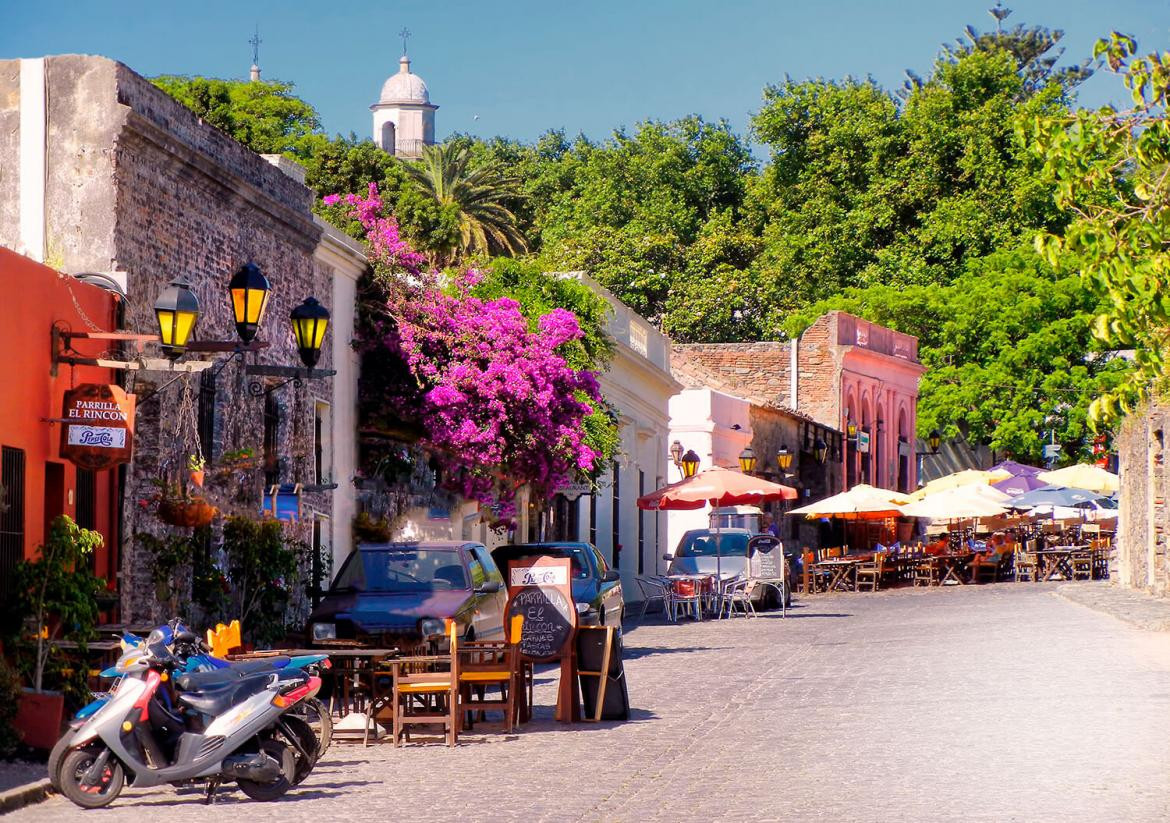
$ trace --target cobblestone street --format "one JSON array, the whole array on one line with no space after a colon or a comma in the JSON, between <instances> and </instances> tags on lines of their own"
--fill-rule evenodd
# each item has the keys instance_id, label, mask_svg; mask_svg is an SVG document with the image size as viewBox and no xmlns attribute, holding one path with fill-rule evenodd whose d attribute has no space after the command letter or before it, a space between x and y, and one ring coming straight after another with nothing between
<instances>
[{"instance_id":1,"label":"cobblestone street","mask_svg":"<svg viewBox=\"0 0 1170 823\"><path fill-rule=\"evenodd\" d=\"M786 620L772 614L753 620L639 626L626 634L626 668L634 716L631 723L561 727L551 721L552 674L541 676L538 720L513 737L476 733L462 738L459 748L336 745L301 788L274 805L250 802L234 789L224 789L212 815L194 790L129 790L107 811L85 814L59 797L11 815L13 823L90 818L107 823L161 819L181 821L479 820L895 820L938 821L1163 820L1170 816L1170 776L1163 767L1170 740L1170 634L1142 631L1055 595L1055 585L1004 585L825 596L801 601Z\"/></svg>"}]
</instances>

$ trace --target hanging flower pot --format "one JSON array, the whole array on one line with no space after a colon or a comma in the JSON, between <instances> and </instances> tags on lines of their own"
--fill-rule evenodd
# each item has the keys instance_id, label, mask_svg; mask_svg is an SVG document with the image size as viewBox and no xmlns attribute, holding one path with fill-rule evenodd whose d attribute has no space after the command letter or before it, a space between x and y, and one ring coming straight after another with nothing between
<instances>
[{"instance_id":1,"label":"hanging flower pot","mask_svg":"<svg viewBox=\"0 0 1170 823\"><path fill-rule=\"evenodd\" d=\"M196 486L202 488L204 484L205 470L201 469L199 470L195 470L189 471L189 477L192 483Z\"/></svg>"},{"instance_id":2,"label":"hanging flower pot","mask_svg":"<svg viewBox=\"0 0 1170 823\"><path fill-rule=\"evenodd\" d=\"M209 525L218 513L217 509L200 498L186 500L180 499L164 499L159 501L157 513L160 520L165 523L182 527L197 528Z\"/></svg>"}]
</instances>

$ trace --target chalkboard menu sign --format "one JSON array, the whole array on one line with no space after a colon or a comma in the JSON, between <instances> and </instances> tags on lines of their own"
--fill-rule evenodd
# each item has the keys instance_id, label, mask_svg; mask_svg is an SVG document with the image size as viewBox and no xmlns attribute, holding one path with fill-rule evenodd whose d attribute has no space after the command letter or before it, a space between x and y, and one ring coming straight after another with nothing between
<instances>
[{"instance_id":1,"label":"chalkboard menu sign","mask_svg":"<svg viewBox=\"0 0 1170 823\"><path fill-rule=\"evenodd\" d=\"M569 653L577 621L577 613L571 591L571 562L568 558L528 557L509 561L509 617L519 614L524 617L520 641L520 652L526 658L537 661L554 659Z\"/></svg>"},{"instance_id":2,"label":"chalkboard menu sign","mask_svg":"<svg viewBox=\"0 0 1170 823\"><path fill-rule=\"evenodd\" d=\"M756 535L749 540L748 549L749 577L764 580L783 580L781 565L784 561L782 543L778 538L770 535Z\"/></svg>"}]
</instances>

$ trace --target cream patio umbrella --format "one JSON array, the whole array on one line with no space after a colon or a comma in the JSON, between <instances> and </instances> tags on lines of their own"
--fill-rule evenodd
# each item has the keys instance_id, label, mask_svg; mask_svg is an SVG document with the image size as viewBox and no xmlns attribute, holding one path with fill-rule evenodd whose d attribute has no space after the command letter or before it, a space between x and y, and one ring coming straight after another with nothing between
<instances>
[{"instance_id":1,"label":"cream patio umbrella","mask_svg":"<svg viewBox=\"0 0 1170 823\"><path fill-rule=\"evenodd\" d=\"M987 485L1004 480L1012 476L1010 472L1000 469L987 471L972 469L967 469L941 477L929 482L909 496L911 501L921 500L927 496L949 489L975 484Z\"/></svg>"},{"instance_id":2,"label":"cream patio umbrella","mask_svg":"<svg viewBox=\"0 0 1170 823\"><path fill-rule=\"evenodd\" d=\"M920 500L909 503L902 509L905 516L937 520L958 520L1000 516L1006 513L1008 509L1004 504L1008 498L1005 494L1002 501L993 500L993 495L988 495L973 488L959 487L931 494ZM985 487L995 494L996 490Z\"/></svg>"},{"instance_id":3,"label":"cream patio umbrella","mask_svg":"<svg viewBox=\"0 0 1170 823\"><path fill-rule=\"evenodd\" d=\"M1119 476L1093 464L1076 464L1058 470L1043 472L1038 475L1039 479L1049 484L1106 493L1114 492L1119 490Z\"/></svg>"},{"instance_id":4,"label":"cream patio umbrella","mask_svg":"<svg viewBox=\"0 0 1170 823\"><path fill-rule=\"evenodd\" d=\"M902 515L902 505L908 498L901 493L864 484L859 484L844 492L804 506L791 510L789 514L803 514L810 518L826 517L849 520L885 519Z\"/></svg>"}]
</instances>

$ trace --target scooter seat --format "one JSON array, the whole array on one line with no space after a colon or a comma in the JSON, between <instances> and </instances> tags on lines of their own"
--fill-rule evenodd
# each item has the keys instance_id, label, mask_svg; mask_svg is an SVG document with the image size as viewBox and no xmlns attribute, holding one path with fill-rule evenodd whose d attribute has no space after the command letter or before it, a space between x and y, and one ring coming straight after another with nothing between
<instances>
[{"instance_id":1,"label":"scooter seat","mask_svg":"<svg viewBox=\"0 0 1170 823\"><path fill-rule=\"evenodd\" d=\"M175 685L181 691L201 691L216 688L254 676L270 674L277 670L267 666L248 669L232 667L201 672L192 672L179 675L175 678Z\"/></svg>"},{"instance_id":2,"label":"scooter seat","mask_svg":"<svg viewBox=\"0 0 1170 823\"><path fill-rule=\"evenodd\" d=\"M271 657L231 662L230 668L239 671L246 672L269 671L275 669L280 669L289 665L291 658L287 656L275 656Z\"/></svg>"},{"instance_id":3,"label":"scooter seat","mask_svg":"<svg viewBox=\"0 0 1170 823\"><path fill-rule=\"evenodd\" d=\"M177 698L180 703L203 714L214 716L221 714L231 707L265 689L271 681L272 673L267 671L248 674L231 679L221 680L213 684L204 684L197 690L181 691ZM199 677L210 674L217 674L221 672L209 672L192 675L184 675L176 680L176 685L183 689L182 681L190 677Z\"/></svg>"}]
</instances>

